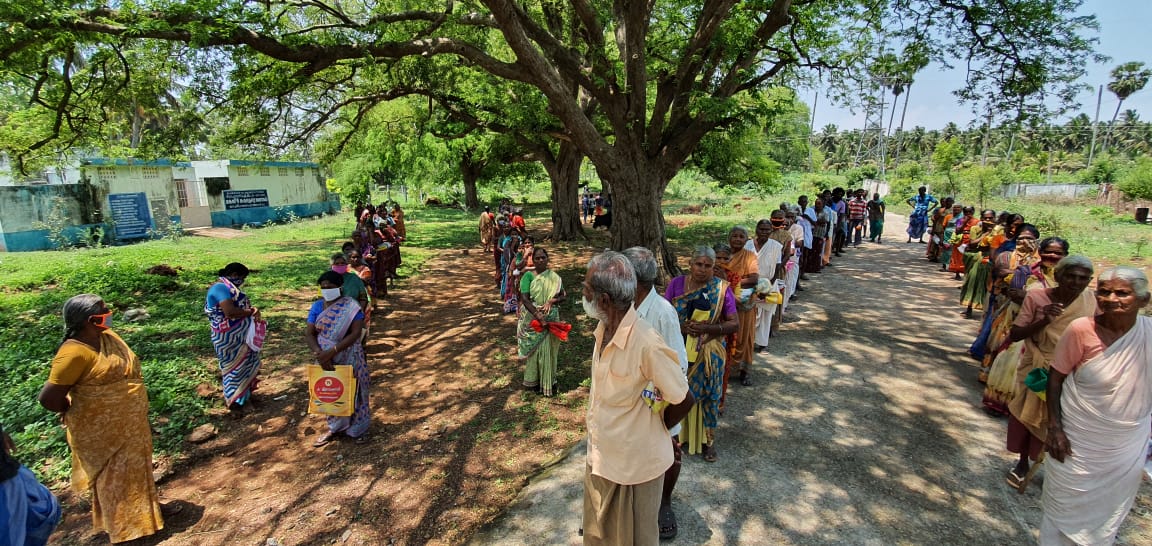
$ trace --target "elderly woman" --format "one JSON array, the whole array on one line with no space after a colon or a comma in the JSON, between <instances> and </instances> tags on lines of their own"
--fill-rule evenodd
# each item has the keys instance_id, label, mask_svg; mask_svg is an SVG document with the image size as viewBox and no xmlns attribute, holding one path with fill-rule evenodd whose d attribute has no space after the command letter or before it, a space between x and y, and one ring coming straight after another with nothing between
<instances>
[{"instance_id":1,"label":"elderly woman","mask_svg":"<svg viewBox=\"0 0 1152 546\"><path fill-rule=\"evenodd\" d=\"M1138 315L1150 300L1147 276L1139 270L1121 266L1100 274L1095 294L1098 314L1074 320L1058 343L1047 386L1049 452L1054 460L1047 470L1043 493L1044 516L1040 528L1040 544L1111 544L1137 493L1145 460L1152 417L1152 319Z\"/></svg>"},{"instance_id":2,"label":"elderly woman","mask_svg":"<svg viewBox=\"0 0 1152 546\"><path fill-rule=\"evenodd\" d=\"M250 328L258 328L262 322L259 309L252 306L247 296L240 288L245 282L250 272L244 264L233 262L218 271L218 282L212 285L207 293L204 311L210 321L211 337L219 362L224 400L229 410L240 411L244 409L258 383L258 375L261 365L259 350L248 343L247 336Z\"/></svg>"},{"instance_id":3,"label":"elderly woman","mask_svg":"<svg viewBox=\"0 0 1152 546\"><path fill-rule=\"evenodd\" d=\"M1039 262L1039 230L1030 224L1024 224L1017 233L1018 245L1013 251L1000 253L993 263L990 302L987 313L990 317L983 321L983 327L979 337L983 347L983 358L980 372L987 383L994 362L999 353L1009 345L1009 331L1023 298L1023 291L1028 279L1032 277L1032 267ZM994 412L1003 408L985 405L990 410Z\"/></svg>"},{"instance_id":4,"label":"elderly woman","mask_svg":"<svg viewBox=\"0 0 1152 546\"><path fill-rule=\"evenodd\" d=\"M519 357L525 360L523 385L547 396L552 396L556 388L556 379L559 343L559 339L547 329L547 323L559 321L559 305L565 301L566 295L560 276L551 270L547 251L543 248L535 248L531 257L535 268L524 273L520 279L519 296L521 311L517 331ZM537 332L530 324L535 320L544 328Z\"/></svg>"},{"instance_id":5,"label":"elderly woman","mask_svg":"<svg viewBox=\"0 0 1152 546\"><path fill-rule=\"evenodd\" d=\"M1026 294L1010 331L1010 338L1013 342L1023 340L1025 344L1017 369L1014 396L1008 407L1010 414L1007 437L1007 447L1010 452L1019 454L1018 464L1007 476L1008 483L1023 492L1035 471L1029 472L1029 459L1038 460L1047 437L1048 413L1044 401L1024 384L1026 377L1036 369L1049 370L1055 355L1057 342L1074 319L1091 315L1096 308L1091 292L1085 290L1093 274L1092 262L1084 256L1070 256L1061 260L1054 269L1057 286L1032 290Z\"/></svg>"},{"instance_id":6,"label":"elderly woman","mask_svg":"<svg viewBox=\"0 0 1152 546\"><path fill-rule=\"evenodd\" d=\"M741 278L739 286L732 286L734 293L738 295L738 310L739 328L737 332L733 364L742 385L751 387L752 383L749 372L754 354L754 345L756 325L756 310L755 301L751 294L759 279L759 267L756 253L745 248L749 236L746 227L736 226L730 230L728 241L731 254L728 265L729 270Z\"/></svg>"},{"instance_id":7,"label":"elderly woman","mask_svg":"<svg viewBox=\"0 0 1152 546\"><path fill-rule=\"evenodd\" d=\"M689 362L688 383L696 403L682 423L681 439L688 447L688 454L703 453L704 460L711 462L718 460L714 445L714 432L717 427L727 354L725 336L736 331L738 327L737 311L734 295L728 282L715 276L715 252L706 246L699 246L693 253L690 265L690 274L674 278L667 287L665 297L672 303L680 318L682 334L685 336Z\"/></svg>"},{"instance_id":8,"label":"elderly woman","mask_svg":"<svg viewBox=\"0 0 1152 546\"><path fill-rule=\"evenodd\" d=\"M308 313L305 340L318 364L325 370L334 370L334 365L352 365L356 383L356 389L353 415L349 417L328 417L329 430L315 441L313 447L322 447L341 434L357 439L357 443L364 443L367 439L366 434L370 423L371 413L369 401L369 371L362 345L359 341L364 324L364 315L358 302L340 292L345 277L334 271L327 271L318 278L322 299L314 302Z\"/></svg>"},{"instance_id":9,"label":"elderly woman","mask_svg":"<svg viewBox=\"0 0 1152 546\"><path fill-rule=\"evenodd\" d=\"M1014 397L1017 380L1016 372L1024 347L1024 340L1011 340L1010 330L1019 312L1025 296L1030 287L1050 288L1057 285L1053 275L1054 268L1069 252L1069 242L1057 237L1049 237L1039 243L1039 260L1029 268L1017 267L1007 277L1009 284L1004 293L1007 302L997 319L989 345L995 353L983 399L986 410L994 414L1008 414L1007 405ZM1020 236L1027 236L1027 231Z\"/></svg>"},{"instance_id":10,"label":"elderly woman","mask_svg":"<svg viewBox=\"0 0 1152 546\"><path fill-rule=\"evenodd\" d=\"M38 397L40 404L48 410L61 413L67 441L72 452L72 487L79 494L90 494L94 529L107 533L112 543L124 542L155 534L165 526L152 473L152 434L148 419L149 401L137 356L111 328L111 311L98 295L82 294L70 298L63 306L64 339L51 363L49 377Z\"/></svg>"}]
</instances>

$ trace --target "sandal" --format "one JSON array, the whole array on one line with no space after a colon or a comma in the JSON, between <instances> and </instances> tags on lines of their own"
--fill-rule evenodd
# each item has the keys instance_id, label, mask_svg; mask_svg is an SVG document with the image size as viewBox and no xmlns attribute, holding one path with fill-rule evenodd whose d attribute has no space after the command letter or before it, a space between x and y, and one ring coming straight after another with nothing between
<instances>
[{"instance_id":1,"label":"sandal","mask_svg":"<svg viewBox=\"0 0 1152 546\"><path fill-rule=\"evenodd\" d=\"M678 533L677 521L674 513L670 505L661 505L659 512L659 538L662 540L669 540L675 538Z\"/></svg>"},{"instance_id":2,"label":"sandal","mask_svg":"<svg viewBox=\"0 0 1152 546\"><path fill-rule=\"evenodd\" d=\"M174 516L182 512L184 508L184 504L179 501L173 501L160 505L160 511L162 516L167 517Z\"/></svg>"},{"instance_id":3,"label":"sandal","mask_svg":"<svg viewBox=\"0 0 1152 546\"><path fill-rule=\"evenodd\" d=\"M357 445L364 445L369 443L370 439L368 435L364 434L354 439L354 443Z\"/></svg>"},{"instance_id":4,"label":"sandal","mask_svg":"<svg viewBox=\"0 0 1152 546\"><path fill-rule=\"evenodd\" d=\"M741 370L739 377L741 385L746 386L752 386L752 382L748 373L746 370Z\"/></svg>"},{"instance_id":5,"label":"sandal","mask_svg":"<svg viewBox=\"0 0 1152 546\"><path fill-rule=\"evenodd\" d=\"M1021 486L1025 478L1017 474L1015 468L1009 471L1006 477L1006 481L1008 485L1017 490L1022 492Z\"/></svg>"},{"instance_id":6,"label":"sandal","mask_svg":"<svg viewBox=\"0 0 1152 546\"><path fill-rule=\"evenodd\" d=\"M1045 453L1041 453L1039 457L1032 465L1021 481L1017 489L1020 494L1024 494L1029 484L1030 484L1038 470L1045 460Z\"/></svg>"},{"instance_id":7,"label":"sandal","mask_svg":"<svg viewBox=\"0 0 1152 546\"><path fill-rule=\"evenodd\" d=\"M329 431L323 434L313 443L313 447L318 448L322 447L328 444L335 439L338 433Z\"/></svg>"},{"instance_id":8,"label":"sandal","mask_svg":"<svg viewBox=\"0 0 1152 546\"><path fill-rule=\"evenodd\" d=\"M717 455L716 451L713 446L709 444L705 444L702 451L703 459L707 462L712 463L717 461Z\"/></svg>"}]
</instances>

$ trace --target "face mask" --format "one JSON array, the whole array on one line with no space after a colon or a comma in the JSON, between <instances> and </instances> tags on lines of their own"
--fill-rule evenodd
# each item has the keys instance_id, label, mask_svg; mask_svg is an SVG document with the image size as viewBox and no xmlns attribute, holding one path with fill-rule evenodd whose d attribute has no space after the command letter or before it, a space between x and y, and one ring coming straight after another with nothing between
<instances>
[{"instance_id":1,"label":"face mask","mask_svg":"<svg viewBox=\"0 0 1152 546\"><path fill-rule=\"evenodd\" d=\"M341 295L341 288L324 288L320 290L322 296L325 301L332 301L338 299Z\"/></svg>"},{"instance_id":2,"label":"face mask","mask_svg":"<svg viewBox=\"0 0 1152 546\"><path fill-rule=\"evenodd\" d=\"M100 330L105 330L110 329L112 324L111 317L113 313L110 310L108 313L97 315L91 315L89 318L90 322L92 318L99 319L99 322L92 323Z\"/></svg>"},{"instance_id":3,"label":"face mask","mask_svg":"<svg viewBox=\"0 0 1152 546\"><path fill-rule=\"evenodd\" d=\"M591 318L595 320L604 320L604 317L600 310L596 307L594 303L590 301L586 298L582 298L582 303L585 314Z\"/></svg>"},{"instance_id":4,"label":"face mask","mask_svg":"<svg viewBox=\"0 0 1152 546\"><path fill-rule=\"evenodd\" d=\"M1017 239L1017 248L1020 252L1028 254L1035 253L1037 249L1037 241L1033 239Z\"/></svg>"},{"instance_id":5,"label":"face mask","mask_svg":"<svg viewBox=\"0 0 1152 546\"><path fill-rule=\"evenodd\" d=\"M332 265L331 270L340 274L344 274L348 272L349 267L346 263L342 265Z\"/></svg>"}]
</instances>

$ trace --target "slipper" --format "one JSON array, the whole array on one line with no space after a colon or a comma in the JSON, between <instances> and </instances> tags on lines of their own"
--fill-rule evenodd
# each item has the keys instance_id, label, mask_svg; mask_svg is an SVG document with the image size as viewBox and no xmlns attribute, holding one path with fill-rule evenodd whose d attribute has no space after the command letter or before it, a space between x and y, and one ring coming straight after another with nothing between
<instances>
[{"instance_id":1,"label":"slipper","mask_svg":"<svg viewBox=\"0 0 1152 546\"><path fill-rule=\"evenodd\" d=\"M1009 471L1006 477L1006 481L1008 485L1021 492L1021 485L1024 481L1025 478L1018 475L1015 471L1015 468Z\"/></svg>"},{"instance_id":2,"label":"slipper","mask_svg":"<svg viewBox=\"0 0 1152 546\"><path fill-rule=\"evenodd\" d=\"M717 461L717 454L714 447L710 445L704 444L702 452L703 458L706 462L713 463Z\"/></svg>"},{"instance_id":3,"label":"slipper","mask_svg":"<svg viewBox=\"0 0 1152 546\"><path fill-rule=\"evenodd\" d=\"M1045 453L1042 452L1039 458L1035 461L1021 481L1017 489L1020 494L1024 494L1028 486L1043 463L1045 459Z\"/></svg>"},{"instance_id":4,"label":"slipper","mask_svg":"<svg viewBox=\"0 0 1152 546\"><path fill-rule=\"evenodd\" d=\"M369 443L370 439L368 435L364 434L354 439L354 443L357 445L364 445Z\"/></svg>"},{"instance_id":5,"label":"slipper","mask_svg":"<svg viewBox=\"0 0 1152 546\"><path fill-rule=\"evenodd\" d=\"M746 371L741 371L740 375L740 379L741 385L746 386L752 386L752 382L749 375Z\"/></svg>"},{"instance_id":6,"label":"slipper","mask_svg":"<svg viewBox=\"0 0 1152 546\"><path fill-rule=\"evenodd\" d=\"M313 444L313 447L318 448L322 447L328 444L335 439L337 433L333 432L326 432L319 437Z\"/></svg>"},{"instance_id":7,"label":"slipper","mask_svg":"<svg viewBox=\"0 0 1152 546\"><path fill-rule=\"evenodd\" d=\"M670 505L661 505L659 512L659 538L662 540L669 540L675 538L678 533L678 529L675 515Z\"/></svg>"},{"instance_id":8,"label":"slipper","mask_svg":"<svg viewBox=\"0 0 1152 546\"><path fill-rule=\"evenodd\" d=\"M184 508L184 504L178 501L172 501L168 503L159 505L162 516L167 517L173 516L179 514Z\"/></svg>"}]
</instances>

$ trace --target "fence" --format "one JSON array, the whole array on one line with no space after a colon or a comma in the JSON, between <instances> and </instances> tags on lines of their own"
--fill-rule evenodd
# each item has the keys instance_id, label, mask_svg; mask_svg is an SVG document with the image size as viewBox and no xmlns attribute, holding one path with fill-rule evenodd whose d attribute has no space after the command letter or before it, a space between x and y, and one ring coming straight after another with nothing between
<instances>
[{"instance_id":1,"label":"fence","mask_svg":"<svg viewBox=\"0 0 1152 546\"><path fill-rule=\"evenodd\" d=\"M1019 198L1023 199L1039 197L1053 197L1076 198L1087 196L1099 186L1095 185L1071 184L1037 184L1011 183L1002 187L1002 195L1007 198Z\"/></svg>"}]
</instances>

